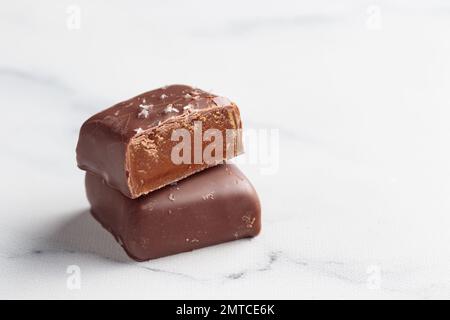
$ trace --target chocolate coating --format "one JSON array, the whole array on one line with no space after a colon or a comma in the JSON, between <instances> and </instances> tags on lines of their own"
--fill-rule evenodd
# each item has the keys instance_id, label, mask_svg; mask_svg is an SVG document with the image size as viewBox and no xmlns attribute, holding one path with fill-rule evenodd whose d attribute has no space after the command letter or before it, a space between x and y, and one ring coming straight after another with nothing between
<instances>
[{"instance_id":1,"label":"chocolate coating","mask_svg":"<svg viewBox=\"0 0 450 320\"><path fill-rule=\"evenodd\" d=\"M235 137L230 152L224 152L222 157L216 163L195 162L176 164L171 160L171 152L178 141L171 140L173 130L183 128L193 134L195 122L202 122L202 133L211 128L217 129L225 134L228 129L238 130L242 128L239 110L237 106L226 98L184 85L172 85L145 93L120 103L93 116L84 123L81 129L77 149L77 161L80 168L102 177L111 187L121 191L125 195L133 199L172 183L220 162L243 153L241 135ZM228 150L229 145L223 138L223 150ZM201 149L205 148L209 142L201 141Z\"/></svg>"},{"instance_id":2,"label":"chocolate coating","mask_svg":"<svg viewBox=\"0 0 450 320\"><path fill-rule=\"evenodd\" d=\"M260 232L261 226L261 212L260 203L255 190L249 181L235 165L229 164L223 164L205 170L179 182L175 185L170 185L135 200L126 197L119 192L107 186L102 179L90 173L86 173L86 184L87 196L92 208L91 213L106 229L110 231L131 258L138 261L142 261L188 251L237 239L256 236Z\"/></svg>"}]
</instances>

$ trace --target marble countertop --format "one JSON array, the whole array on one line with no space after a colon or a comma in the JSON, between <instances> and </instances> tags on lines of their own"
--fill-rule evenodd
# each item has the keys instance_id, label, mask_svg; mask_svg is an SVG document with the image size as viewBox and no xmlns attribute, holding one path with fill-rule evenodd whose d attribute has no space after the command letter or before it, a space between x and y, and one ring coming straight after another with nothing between
<instances>
[{"instance_id":1,"label":"marble countertop","mask_svg":"<svg viewBox=\"0 0 450 320\"><path fill-rule=\"evenodd\" d=\"M0 298L143 298L150 299L247 298L251 299L352 298L450 298L450 60L450 4L445 1L266 1L165 1L135 1L69 1L17 1L0 4L0 61L1 149ZM74 151L79 127L88 116L108 106L143 91L171 83L187 83L229 96L239 104L246 129L279 133L268 159L263 157L254 163L237 158L238 164L255 185L263 206L263 231L261 236L143 263L129 261L117 243L91 218L84 192L83 173L76 167ZM270 172L262 170L269 165L275 165Z\"/></svg>"}]
</instances>

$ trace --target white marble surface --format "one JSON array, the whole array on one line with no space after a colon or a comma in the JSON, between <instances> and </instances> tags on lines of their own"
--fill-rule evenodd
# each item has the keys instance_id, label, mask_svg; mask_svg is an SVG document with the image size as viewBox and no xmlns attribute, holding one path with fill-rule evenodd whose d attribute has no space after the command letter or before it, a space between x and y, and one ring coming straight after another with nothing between
<instances>
[{"instance_id":1,"label":"white marble surface","mask_svg":"<svg viewBox=\"0 0 450 320\"><path fill-rule=\"evenodd\" d=\"M0 4L0 63L1 149L0 298L146 298L150 299L251 298L450 298L450 4L446 1L205 1L77 1L11 1ZM280 137L279 171L272 175L261 175L258 165L241 165L258 190L263 204L263 233L257 239L240 241L144 263L130 262L110 235L89 216L83 185L83 173L76 168L74 151L80 125L89 115L124 98L167 83L187 83L230 96L239 104L247 128L279 128ZM81 9L81 29L68 30L66 8L73 3ZM81 267L81 289L71 291L67 286L69 264Z\"/></svg>"}]
</instances>

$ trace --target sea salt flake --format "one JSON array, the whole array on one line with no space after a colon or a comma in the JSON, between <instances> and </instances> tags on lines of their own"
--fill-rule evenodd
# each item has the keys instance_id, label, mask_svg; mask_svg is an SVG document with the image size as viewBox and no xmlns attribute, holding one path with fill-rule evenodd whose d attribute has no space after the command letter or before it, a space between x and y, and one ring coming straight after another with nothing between
<instances>
[{"instance_id":1,"label":"sea salt flake","mask_svg":"<svg viewBox=\"0 0 450 320\"><path fill-rule=\"evenodd\" d=\"M188 92L184 97L184 98L188 99L192 98L192 97Z\"/></svg>"},{"instance_id":2,"label":"sea salt flake","mask_svg":"<svg viewBox=\"0 0 450 320\"><path fill-rule=\"evenodd\" d=\"M153 105L151 104L146 105L148 104L140 104L139 107L140 108L145 110L149 110L153 108Z\"/></svg>"},{"instance_id":3,"label":"sea salt flake","mask_svg":"<svg viewBox=\"0 0 450 320\"><path fill-rule=\"evenodd\" d=\"M146 109L142 109L140 113L138 114L138 118L148 118L149 114L149 111Z\"/></svg>"},{"instance_id":4,"label":"sea salt flake","mask_svg":"<svg viewBox=\"0 0 450 320\"><path fill-rule=\"evenodd\" d=\"M139 135L143 133L145 131L141 128L138 128L133 130L136 132L136 135Z\"/></svg>"},{"instance_id":5,"label":"sea salt flake","mask_svg":"<svg viewBox=\"0 0 450 320\"><path fill-rule=\"evenodd\" d=\"M167 96L169 95L163 94L159 97L163 100L165 99L169 97Z\"/></svg>"},{"instance_id":6,"label":"sea salt flake","mask_svg":"<svg viewBox=\"0 0 450 320\"><path fill-rule=\"evenodd\" d=\"M168 200L175 201L175 196L171 193L170 193L168 198L170 199Z\"/></svg>"},{"instance_id":7,"label":"sea salt flake","mask_svg":"<svg viewBox=\"0 0 450 320\"><path fill-rule=\"evenodd\" d=\"M184 105L183 110L189 110L193 109L193 105L191 104L189 104L185 106Z\"/></svg>"},{"instance_id":8,"label":"sea salt flake","mask_svg":"<svg viewBox=\"0 0 450 320\"><path fill-rule=\"evenodd\" d=\"M169 106L168 104L164 110L165 114L166 113L174 112L179 113L179 110L178 109L173 107L173 104L169 104Z\"/></svg>"}]
</instances>

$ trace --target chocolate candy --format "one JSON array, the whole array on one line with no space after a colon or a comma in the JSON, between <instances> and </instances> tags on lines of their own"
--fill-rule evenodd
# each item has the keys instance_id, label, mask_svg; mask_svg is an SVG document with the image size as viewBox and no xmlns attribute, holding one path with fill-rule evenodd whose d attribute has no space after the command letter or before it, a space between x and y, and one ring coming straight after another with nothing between
<instances>
[{"instance_id":1,"label":"chocolate candy","mask_svg":"<svg viewBox=\"0 0 450 320\"><path fill-rule=\"evenodd\" d=\"M145 93L118 104L93 116L82 125L77 150L77 160L79 168L93 173L103 178L109 186L121 191L126 196L134 199L176 181L242 153L242 143L240 133L241 121L238 107L226 98L184 85L173 85ZM188 133L190 137L185 137L179 133ZM212 134L211 129L216 131Z\"/></svg>"},{"instance_id":2,"label":"chocolate candy","mask_svg":"<svg viewBox=\"0 0 450 320\"><path fill-rule=\"evenodd\" d=\"M205 170L179 182L165 187L135 200L126 197L118 191L107 186L104 180L90 173L86 173L86 185L87 195L92 207L92 214L105 228L111 232L130 257L138 261L142 261L187 251L242 238L256 236L260 231L261 226L260 215L260 204L257 194L249 181L236 166L229 164L223 164Z\"/></svg>"}]
</instances>

